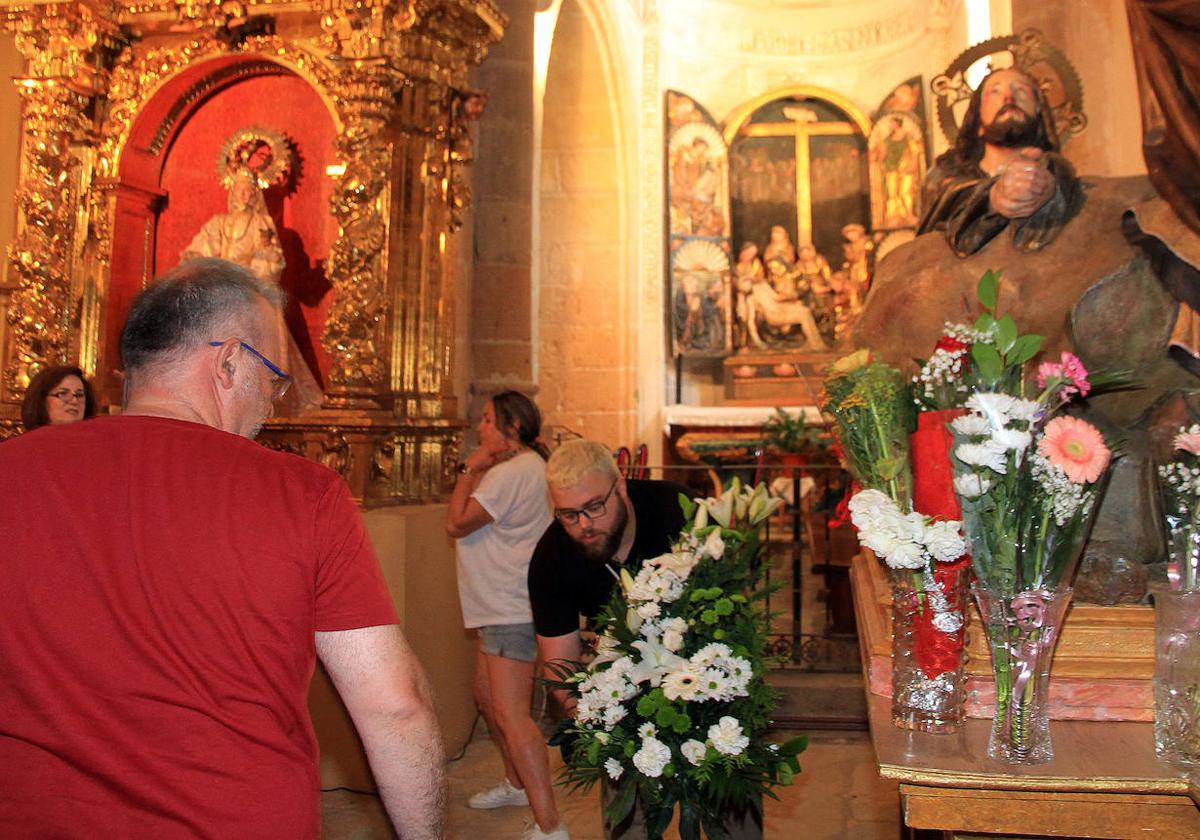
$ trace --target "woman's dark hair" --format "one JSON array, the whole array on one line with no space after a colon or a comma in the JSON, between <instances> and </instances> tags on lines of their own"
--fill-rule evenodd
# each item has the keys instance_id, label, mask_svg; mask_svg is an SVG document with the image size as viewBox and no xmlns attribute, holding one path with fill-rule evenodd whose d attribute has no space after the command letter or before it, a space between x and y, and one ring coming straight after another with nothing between
<instances>
[{"instance_id":1,"label":"woman's dark hair","mask_svg":"<svg viewBox=\"0 0 1200 840\"><path fill-rule=\"evenodd\" d=\"M93 417L96 412L96 403L90 384L81 369L75 366L54 366L43 369L33 377L26 391L21 410L22 423L28 431L50 424L46 404L46 400L50 392L68 376L76 376L82 381L85 396L84 403L84 419Z\"/></svg>"},{"instance_id":2,"label":"woman's dark hair","mask_svg":"<svg viewBox=\"0 0 1200 840\"><path fill-rule=\"evenodd\" d=\"M519 391L507 390L494 395L491 399L497 427L506 434L515 426L516 437L519 443L532 449L545 459L550 455L548 449L539 438L541 427L541 415L535 403Z\"/></svg>"}]
</instances>

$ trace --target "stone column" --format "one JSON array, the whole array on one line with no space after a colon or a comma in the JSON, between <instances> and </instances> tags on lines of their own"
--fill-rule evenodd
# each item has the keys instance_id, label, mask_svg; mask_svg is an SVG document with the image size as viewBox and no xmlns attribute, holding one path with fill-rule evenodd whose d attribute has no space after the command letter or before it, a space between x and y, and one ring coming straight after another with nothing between
<instances>
[{"instance_id":1,"label":"stone column","mask_svg":"<svg viewBox=\"0 0 1200 840\"><path fill-rule=\"evenodd\" d=\"M505 0L500 4L509 20L504 39L490 49L488 60L473 73L472 84L488 96L487 113L479 125L473 174L475 205L474 230L474 270L470 303L470 355L472 391L481 396L511 387L530 393L535 389L535 339L533 271L534 107L534 15L543 4L535 0Z\"/></svg>"}]
</instances>

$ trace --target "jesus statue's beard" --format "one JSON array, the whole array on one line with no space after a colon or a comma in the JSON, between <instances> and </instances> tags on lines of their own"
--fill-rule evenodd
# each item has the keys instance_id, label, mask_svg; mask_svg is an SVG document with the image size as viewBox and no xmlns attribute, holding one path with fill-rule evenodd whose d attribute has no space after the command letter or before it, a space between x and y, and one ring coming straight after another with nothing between
<instances>
[{"instance_id":1,"label":"jesus statue's beard","mask_svg":"<svg viewBox=\"0 0 1200 840\"><path fill-rule=\"evenodd\" d=\"M1007 148L1018 148L1036 145L1038 138L1038 117L1027 114L1014 106L1009 107L998 113L991 123L982 129L983 140L991 145ZM1011 110L1013 117L1006 119L1000 119Z\"/></svg>"}]
</instances>

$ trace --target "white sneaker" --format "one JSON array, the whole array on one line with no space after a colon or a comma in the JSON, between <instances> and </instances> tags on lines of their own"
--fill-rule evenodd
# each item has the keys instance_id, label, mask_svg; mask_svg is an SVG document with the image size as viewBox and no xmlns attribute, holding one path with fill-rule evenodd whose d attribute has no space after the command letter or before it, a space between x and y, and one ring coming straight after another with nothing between
<instances>
[{"instance_id":1,"label":"white sneaker","mask_svg":"<svg viewBox=\"0 0 1200 840\"><path fill-rule=\"evenodd\" d=\"M525 806L529 805L526 790L515 788L506 777L500 784L471 796L468 802L468 806L473 809L492 809L513 806Z\"/></svg>"},{"instance_id":2,"label":"white sneaker","mask_svg":"<svg viewBox=\"0 0 1200 840\"><path fill-rule=\"evenodd\" d=\"M521 840L570 840L570 836L564 822L560 822L559 826L549 832L543 832L536 823L531 824L522 835Z\"/></svg>"}]
</instances>

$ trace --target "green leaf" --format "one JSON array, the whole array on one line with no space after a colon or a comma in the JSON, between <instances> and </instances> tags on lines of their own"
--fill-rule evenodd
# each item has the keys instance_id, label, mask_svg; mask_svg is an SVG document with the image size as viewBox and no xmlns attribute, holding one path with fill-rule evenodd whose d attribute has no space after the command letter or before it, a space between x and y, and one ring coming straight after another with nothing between
<instances>
[{"instance_id":1,"label":"green leaf","mask_svg":"<svg viewBox=\"0 0 1200 840\"><path fill-rule=\"evenodd\" d=\"M655 722L657 726L663 729L672 728L677 718L678 713L674 707L670 705L666 705L658 709L655 718Z\"/></svg>"},{"instance_id":2,"label":"green leaf","mask_svg":"<svg viewBox=\"0 0 1200 840\"><path fill-rule=\"evenodd\" d=\"M999 379L1003 371L1003 366L1001 358L995 347L991 345L977 343L971 346L971 357L981 377L989 383Z\"/></svg>"},{"instance_id":3,"label":"green leaf","mask_svg":"<svg viewBox=\"0 0 1200 840\"><path fill-rule=\"evenodd\" d=\"M790 739L779 746L779 751L781 755L791 757L803 752L807 747L809 738L806 736L801 736Z\"/></svg>"},{"instance_id":4,"label":"green leaf","mask_svg":"<svg viewBox=\"0 0 1200 840\"><path fill-rule=\"evenodd\" d=\"M997 305L1000 273L989 269L980 279L977 289L978 298L985 309L994 312Z\"/></svg>"},{"instance_id":5,"label":"green leaf","mask_svg":"<svg viewBox=\"0 0 1200 840\"><path fill-rule=\"evenodd\" d=\"M1031 359L1040 351L1044 338L1038 335L1030 334L1018 337L1008 358L1009 366L1015 366L1022 365Z\"/></svg>"},{"instance_id":6,"label":"green leaf","mask_svg":"<svg viewBox=\"0 0 1200 840\"><path fill-rule=\"evenodd\" d=\"M599 765L600 742L596 740L594 740L588 745L586 754L588 763L592 765Z\"/></svg>"},{"instance_id":7,"label":"green leaf","mask_svg":"<svg viewBox=\"0 0 1200 840\"><path fill-rule=\"evenodd\" d=\"M907 464L907 455L900 457L886 457L878 459L875 463L875 467L881 479L887 481L894 479L901 473Z\"/></svg>"},{"instance_id":8,"label":"green leaf","mask_svg":"<svg viewBox=\"0 0 1200 840\"><path fill-rule=\"evenodd\" d=\"M1002 355L1008 353L1012 348L1017 338L1017 326L1011 315L1006 315L999 319L997 323L996 344L999 351Z\"/></svg>"},{"instance_id":9,"label":"green leaf","mask_svg":"<svg viewBox=\"0 0 1200 840\"><path fill-rule=\"evenodd\" d=\"M661 693L655 692L651 692L638 699L637 711L640 716L647 718L653 716L659 708L660 704Z\"/></svg>"},{"instance_id":10,"label":"green leaf","mask_svg":"<svg viewBox=\"0 0 1200 840\"><path fill-rule=\"evenodd\" d=\"M631 758L637 751L638 747L634 741L630 740L625 742L623 750L626 757Z\"/></svg>"},{"instance_id":11,"label":"green leaf","mask_svg":"<svg viewBox=\"0 0 1200 840\"><path fill-rule=\"evenodd\" d=\"M984 313L978 317L974 325L975 330L982 333L991 333L996 324L995 318L989 313Z\"/></svg>"},{"instance_id":12,"label":"green leaf","mask_svg":"<svg viewBox=\"0 0 1200 840\"><path fill-rule=\"evenodd\" d=\"M633 773L627 773L618 788L616 794L605 809L605 815L613 826L620 823L629 815L633 808L637 789L636 778Z\"/></svg>"},{"instance_id":13,"label":"green leaf","mask_svg":"<svg viewBox=\"0 0 1200 840\"><path fill-rule=\"evenodd\" d=\"M682 509L685 521L693 520L697 505L690 497L683 493L679 493L678 496L680 505Z\"/></svg>"}]
</instances>

